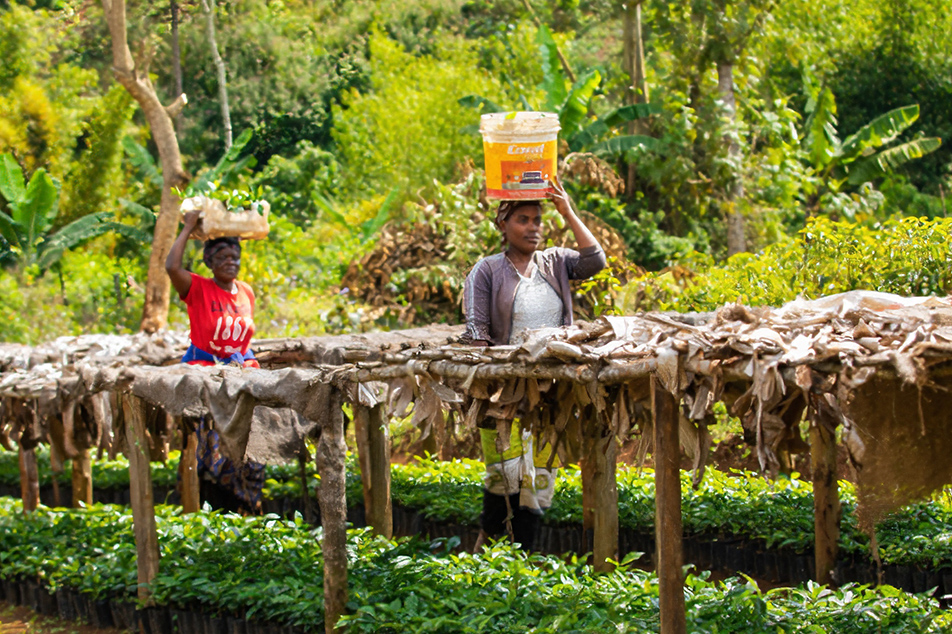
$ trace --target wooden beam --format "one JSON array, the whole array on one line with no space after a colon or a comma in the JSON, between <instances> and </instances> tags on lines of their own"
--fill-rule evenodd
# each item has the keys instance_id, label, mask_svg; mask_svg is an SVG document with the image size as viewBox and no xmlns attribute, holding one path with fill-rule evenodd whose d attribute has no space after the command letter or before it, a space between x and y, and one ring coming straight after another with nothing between
<instances>
[{"instance_id":1,"label":"wooden beam","mask_svg":"<svg viewBox=\"0 0 952 634\"><path fill-rule=\"evenodd\" d=\"M198 436L191 423L177 421L182 432L183 440L183 446L178 469L180 484L180 496L184 513L193 513L199 511L201 507L199 478L198 477L197 458Z\"/></svg>"},{"instance_id":2,"label":"wooden beam","mask_svg":"<svg viewBox=\"0 0 952 634\"><path fill-rule=\"evenodd\" d=\"M586 537L591 529L592 543L585 546L593 551L593 567L596 572L610 572L614 567L609 560L618 561L618 497L616 475L617 444L613 436L607 430L595 429L593 434L585 438L584 449L585 453L582 459L583 515L583 527ZM587 425L595 425L598 421L582 421Z\"/></svg>"},{"instance_id":3,"label":"wooden beam","mask_svg":"<svg viewBox=\"0 0 952 634\"><path fill-rule=\"evenodd\" d=\"M346 507L345 468L346 446L344 438L344 421L341 406L341 393L329 386L321 386L326 388L317 392L317 398L322 398L325 402L315 409L322 410L321 430L317 450L317 466L321 479L319 497L323 530L325 631L329 633L343 632L335 626L347 607L348 585L346 542Z\"/></svg>"},{"instance_id":4,"label":"wooden beam","mask_svg":"<svg viewBox=\"0 0 952 634\"><path fill-rule=\"evenodd\" d=\"M22 503L24 512L28 512L36 510L39 504L39 481L35 451L35 448L25 449L21 445L18 452Z\"/></svg>"},{"instance_id":5,"label":"wooden beam","mask_svg":"<svg viewBox=\"0 0 952 634\"><path fill-rule=\"evenodd\" d=\"M93 484L91 470L91 456L88 448L78 450L77 456L72 459L72 506L79 509L81 501L87 507L93 505Z\"/></svg>"},{"instance_id":6,"label":"wooden beam","mask_svg":"<svg viewBox=\"0 0 952 634\"><path fill-rule=\"evenodd\" d=\"M127 457L129 462L130 492L137 557L138 583L138 600L147 605L151 604L151 594L149 585L158 573L160 560L154 509L153 491L149 459L149 444L146 429L146 402L131 394L126 393L122 395Z\"/></svg>"},{"instance_id":7,"label":"wooden beam","mask_svg":"<svg viewBox=\"0 0 952 634\"><path fill-rule=\"evenodd\" d=\"M683 554L680 475L680 455L678 401L675 396L668 392L656 376L651 377L651 403L654 422L654 449L656 490L655 509L656 565L659 579L660 607L660 634L686 634L686 619L682 568Z\"/></svg>"},{"instance_id":8,"label":"wooden beam","mask_svg":"<svg viewBox=\"0 0 952 634\"><path fill-rule=\"evenodd\" d=\"M387 431L386 420L383 405L368 407L361 405L355 405L355 430L358 448L358 456L361 470L366 521L376 535L382 535L389 539L393 534L392 504L390 486L391 481L390 462L390 440Z\"/></svg>"},{"instance_id":9,"label":"wooden beam","mask_svg":"<svg viewBox=\"0 0 952 634\"><path fill-rule=\"evenodd\" d=\"M811 456L814 496L815 536L815 564L816 582L830 586L834 584L833 573L836 563L840 526L841 507L838 495L838 485L836 477L836 455L835 422L821 411L812 418L810 429Z\"/></svg>"}]
</instances>

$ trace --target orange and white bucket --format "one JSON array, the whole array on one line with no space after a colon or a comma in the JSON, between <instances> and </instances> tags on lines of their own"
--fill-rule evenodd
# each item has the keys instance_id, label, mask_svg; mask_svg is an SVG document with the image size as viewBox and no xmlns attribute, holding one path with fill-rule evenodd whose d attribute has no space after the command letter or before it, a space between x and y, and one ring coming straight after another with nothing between
<instances>
[{"instance_id":1,"label":"orange and white bucket","mask_svg":"<svg viewBox=\"0 0 952 634\"><path fill-rule=\"evenodd\" d=\"M548 181L555 179L557 168L557 139L560 128L558 114L542 112L487 113L481 116L480 131L483 136L487 193L489 199L508 200L543 199L549 189Z\"/></svg>"}]
</instances>

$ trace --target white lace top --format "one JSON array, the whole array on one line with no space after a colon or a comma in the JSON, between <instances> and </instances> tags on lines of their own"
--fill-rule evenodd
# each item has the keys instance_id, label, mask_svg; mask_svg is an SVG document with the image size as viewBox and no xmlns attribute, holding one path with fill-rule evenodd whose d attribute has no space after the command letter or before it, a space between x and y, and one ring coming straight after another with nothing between
<instances>
[{"instance_id":1,"label":"white lace top","mask_svg":"<svg viewBox=\"0 0 952 634\"><path fill-rule=\"evenodd\" d=\"M520 275L520 281L516 290L513 307L511 333L509 343L518 345L525 341L525 334L527 330L549 327L555 327L562 326L563 304L561 299L557 292L539 273L537 267L533 266L532 271L528 277Z\"/></svg>"}]
</instances>

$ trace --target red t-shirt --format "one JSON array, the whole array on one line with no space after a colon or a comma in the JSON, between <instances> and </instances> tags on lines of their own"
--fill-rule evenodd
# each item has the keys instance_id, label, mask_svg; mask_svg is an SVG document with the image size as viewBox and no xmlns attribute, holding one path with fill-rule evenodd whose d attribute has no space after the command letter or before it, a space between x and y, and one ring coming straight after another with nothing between
<instances>
[{"instance_id":1,"label":"red t-shirt","mask_svg":"<svg viewBox=\"0 0 952 634\"><path fill-rule=\"evenodd\" d=\"M211 279L191 273L191 286L186 297L182 298L187 307L190 324L190 341L198 348L217 357L227 357L235 353L246 354L255 330L253 315L255 300L254 293L248 284L236 280L235 284L237 291L233 293L222 289Z\"/></svg>"}]
</instances>

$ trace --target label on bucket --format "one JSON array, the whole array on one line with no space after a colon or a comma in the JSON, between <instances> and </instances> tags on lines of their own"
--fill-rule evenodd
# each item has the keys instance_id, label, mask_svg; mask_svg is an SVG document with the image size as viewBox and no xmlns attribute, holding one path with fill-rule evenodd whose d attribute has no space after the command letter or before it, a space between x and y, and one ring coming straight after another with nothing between
<instances>
[{"instance_id":1,"label":"label on bucket","mask_svg":"<svg viewBox=\"0 0 952 634\"><path fill-rule=\"evenodd\" d=\"M487 194L489 198L506 200L523 199L541 199L545 197L549 187L548 183L556 172L557 166L557 140L552 140L537 142L494 142L484 141Z\"/></svg>"}]
</instances>

